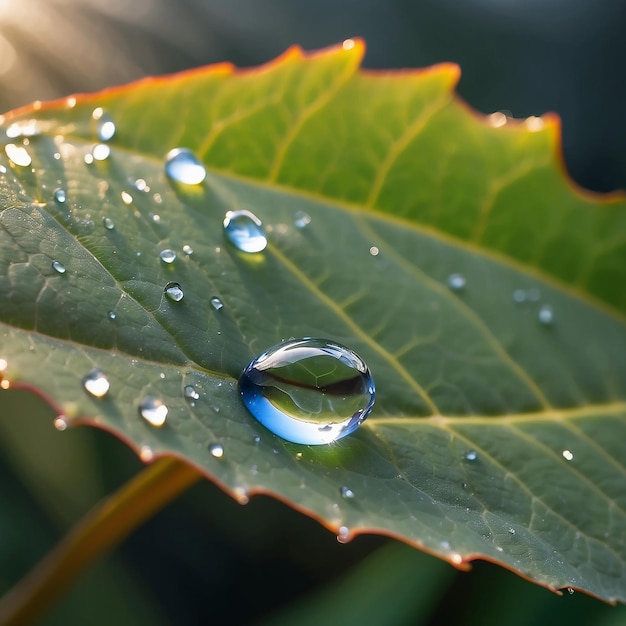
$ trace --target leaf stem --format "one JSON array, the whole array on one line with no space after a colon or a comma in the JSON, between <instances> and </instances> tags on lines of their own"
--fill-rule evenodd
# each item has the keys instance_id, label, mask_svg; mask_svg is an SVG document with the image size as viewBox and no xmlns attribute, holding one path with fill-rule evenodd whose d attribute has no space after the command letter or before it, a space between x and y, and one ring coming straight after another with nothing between
<instances>
[{"instance_id":1,"label":"leaf stem","mask_svg":"<svg viewBox=\"0 0 626 626\"><path fill-rule=\"evenodd\" d=\"M84 568L96 561L100 556L120 543L134 530L203 476L198 470L178 459L169 457L160 459L149 465L114 493L96 504L43 559L0 600L0 625L5 626L25 626L34 622L71 584Z\"/></svg>"}]
</instances>

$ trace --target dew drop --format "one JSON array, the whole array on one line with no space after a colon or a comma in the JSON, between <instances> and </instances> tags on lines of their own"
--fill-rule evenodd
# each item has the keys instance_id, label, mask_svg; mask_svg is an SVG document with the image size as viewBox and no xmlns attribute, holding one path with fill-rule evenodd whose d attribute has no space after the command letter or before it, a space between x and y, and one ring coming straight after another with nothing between
<instances>
[{"instance_id":1,"label":"dew drop","mask_svg":"<svg viewBox=\"0 0 626 626\"><path fill-rule=\"evenodd\" d=\"M94 160L94 158L92 154L91 153L87 153L84 157L84 162L88 165L89 165L93 164Z\"/></svg>"},{"instance_id":2,"label":"dew drop","mask_svg":"<svg viewBox=\"0 0 626 626\"><path fill-rule=\"evenodd\" d=\"M154 452L150 446L146 445L142 445L139 452L139 456L142 461L146 463L150 462L154 460Z\"/></svg>"},{"instance_id":3,"label":"dew drop","mask_svg":"<svg viewBox=\"0 0 626 626\"><path fill-rule=\"evenodd\" d=\"M182 249L184 254L185 254L189 256L193 254L193 250L192 247L186 244L185 244Z\"/></svg>"},{"instance_id":4,"label":"dew drop","mask_svg":"<svg viewBox=\"0 0 626 626\"><path fill-rule=\"evenodd\" d=\"M379 248L376 246L371 246L369 250L370 255L373 256L378 256L380 252Z\"/></svg>"},{"instance_id":5,"label":"dew drop","mask_svg":"<svg viewBox=\"0 0 626 626\"><path fill-rule=\"evenodd\" d=\"M568 587L567 590L569 595L573 595L575 592L575 591L572 587Z\"/></svg>"},{"instance_id":6,"label":"dew drop","mask_svg":"<svg viewBox=\"0 0 626 626\"><path fill-rule=\"evenodd\" d=\"M55 428L59 431L64 431L68 428L69 424L69 422L68 418L64 415L59 415L54 419L53 424Z\"/></svg>"},{"instance_id":7,"label":"dew drop","mask_svg":"<svg viewBox=\"0 0 626 626\"><path fill-rule=\"evenodd\" d=\"M541 324L548 326L552 324L554 320L554 316L552 306L547 304L545 304L540 307L538 314L538 319Z\"/></svg>"},{"instance_id":8,"label":"dew drop","mask_svg":"<svg viewBox=\"0 0 626 626\"><path fill-rule=\"evenodd\" d=\"M159 398L152 396L146 396L141 402L139 406L139 412L142 418L146 420L150 425L161 428L165 424L168 412L168 408Z\"/></svg>"},{"instance_id":9,"label":"dew drop","mask_svg":"<svg viewBox=\"0 0 626 626\"><path fill-rule=\"evenodd\" d=\"M347 543L349 540L350 532L348 527L346 526L340 526L337 533L337 541L340 543Z\"/></svg>"},{"instance_id":10,"label":"dew drop","mask_svg":"<svg viewBox=\"0 0 626 626\"><path fill-rule=\"evenodd\" d=\"M159 255L161 261L167 264L172 264L177 258L177 254L172 250L167 248L162 250Z\"/></svg>"},{"instance_id":11,"label":"dew drop","mask_svg":"<svg viewBox=\"0 0 626 626\"><path fill-rule=\"evenodd\" d=\"M309 214L303 211L298 211L295 215L294 224L297 228L302 229L307 227L311 222L311 218Z\"/></svg>"},{"instance_id":12,"label":"dew drop","mask_svg":"<svg viewBox=\"0 0 626 626\"><path fill-rule=\"evenodd\" d=\"M453 291L459 291L463 290L466 286L466 278L461 274L457 273L453 273L448 276L447 280L447 284L449 288Z\"/></svg>"},{"instance_id":13,"label":"dew drop","mask_svg":"<svg viewBox=\"0 0 626 626\"><path fill-rule=\"evenodd\" d=\"M474 461L476 460L478 456L476 451L474 450L473 450L466 453L464 458L468 461Z\"/></svg>"},{"instance_id":14,"label":"dew drop","mask_svg":"<svg viewBox=\"0 0 626 626\"><path fill-rule=\"evenodd\" d=\"M508 529L508 533L512 535L514 535L516 534L516 530L512 527L509 527Z\"/></svg>"},{"instance_id":15,"label":"dew drop","mask_svg":"<svg viewBox=\"0 0 626 626\"><path fill-rule=\"evenodd\" d=\"M340 489L340 493L343 498L348 499L353 499L355 496L354 492L348 487L343 485Z\"/></svg>"},{"instance_id":16,"label":"dew drop","mask_svg":"<svg viewBox=\"0 0 626 626\"><path fill-rule=\"evenodd\" d=\"M23 146L19 146L13 143L9 143L4 146L6 155L15 165L23 167L27 167L31 165L32 161L31 157L27 150Z\"/></svg>"},{"instance_id":17,"label":"dew drop","mask_svg":"<svg viewBox=\"0 0 626 626\"><path fill-rule=\"evenodd\" d=\"M103 224L106 230L114 230L115 226L114 221L109 217L104 217L103 220Z\"/></svg>"},{"instance_id":18,"label":"dew drop","mask_svg":"<svg viewBox=\"0 0 626 626\"><path fill-rule=\"evenodd\" d=\"M222 458L224 454L224 449L222 445L218 443L212 443L214 444L210 444L208 449L212 456L216 458Z\"/></svg>"},{"instance_id":19,"label":"dew drop","mask_svg":"<svg viewBox=\"0 0 626 626\"><path fill-rule=\"evenodd\" d=\"M212 306L215 310L219 310L223 308L223 303L220 298L216 297L212 297L210 301L210 302Z\"/></svg>"},{"instance_id":20,"label":"dew drop","mask_svg":"<svg viewBox=\"0 0 626 626\"><path fill-rule=\"evenodd\" d=\"M525 290L521 289L516 289L513 293L513 301L516 303L522 303L526 301L527 295Z\"/></svg>"},{"instance_id":21,"label":"dew drop","mask_svg":"<svg viewBox=\"0 0 626 626\"><path fill-rule=\"evenodd\" d=\"M566 449L562 451L562 455L564 459L568 461L572 461L574 457L573 453L570 450Z\"/></svg>"},{"instance_id":22,"label":"dew drop","mask_svg":"<svg viewBox=\"0 0 626 626\"><path fill-rule=\"evenodd\" d=\"M267 245L267 238L263 228L261 220L255 215L249 211L245 210L239 210L235 211L228 211L225 216L223 224L225 233L227 237L236 248L244 252L251 253L256 253L265 249Z\"/></svg>"},{"instance_id":23,"label":"dew drop","mask_svg":"<svg viewBox=\"0 0 626 626\"><path fill-rule=\"evenodd\" d=\"M147 192L149 191L149 187L147 184L145 180L140 178L141 179L136 179L132 184L138 191Z\"/></svg>"},{"instance_id":24,"label":"dew drop","mask_svg":"<svg viewBox=\"0 0 626 626\"><path fill-rule=\"evenodd\" d=\"M114 320L117 318L117 314L113 311L109 311L108 314L109 319Z\"/></svg>"},{"instance_id":25,"label":"dew drop","mask_svg":"<svg viewBox=\"0 0 626 626\"><path fill-rule=\"evenodd\" d=\"M53 260L51 264L53 270L60 274L65 274L66 270L65 266L60 262L56 260Z\"/></svg>"},{"instance_id":26,"label":"dew drop","mask_svg":"<svg viewBox=\"0 0 626 626\"><path fill-rule=\"evenodd\" d=\"M168 152L165 158L165 172L168 177L175 182L190 185L200 184L206 178L206 169L193 153L193 152L186 148L174 148Z\"/></svg>"},{"instance_id":27,"label":"dew drop","mask_svg":"<svg viewBox=\"0 0 626 626\"><path fill-rule=\"evenodd\" d=\"M178 283L174 282L168 282L164 288L164 292L167 298L172 301L176 302L180 302L183 298L184 294L181 287Z\"/></svg>"},{"instance_id":28,"label":"dew drop","mask_svg":"<svg viewBox=\"0 0 626 626\"><path fill-rule=\"evenodd\" d=\"M353 351L339 344L319 338L301 338L287 341L272 347L251 361L241 374L239 381L239 389L243 402L252 415L270 431L291 442L305 444L326 444L350 434L365 420L373 407L375 396L374 382L366 363Z\"/></svg>"},{"instance_id":29,"label":"dew drop","mask_svg":"<svg viewBox=\"0 0 626 626\"><path fill-rule=\"evenodd\" d=\"M110 384L108 379L102 371L98 369L92 369L83 379L83 386L87 393L96 398L102 398L107 395L110 388Z\"/></svg>"},{"instance_id":30,"label":"dew drop","mask_svg":"<svg viewBox=\"0 0 626 626\"><path fill-rule=\"evenodd\" d=\"M57 188L53 193L53 195L55 202L59 204L63 204L65 203L67 198L65 190L61 188Z\"/></svg>"},{"instance_id":31,"label":"dew drop","mask_svg":"<svg viewBox=\"0 0 626 626\"><path fill-rule=\"evenodd\" d=\"M258 445L261 441L261 437L257 435L253 437L253 442Z\"/></svg>"},{"instance_id":32,"label":"dew drop","mask_svg":"<svg viewBox=\"0 0 626 626\"><path fill-rule=\"evenodd\" d=\"M91 154L94 160L99 161L103 161L109 158L111 150L109 146L103 143L98 143L100 144L96 144L92 147Z\"/></svg>"},{"instance_id":33,"label":"dew drop","mask_svg":"<svg viewBox=\"0 0 626 626\"><path fill-rule=\"evenodd\" d=\"M96 133L99 140L105 142L109 141L115 135L116 129L115 125L110 115L100 107L97 107L92 113L92 118L96 123Z\"/></svg>"},{"instance_id":34,"label":"dew drop","mask_svg":"<svg viewBox=\"0 0 626 626\"><path fill-rule=\"evenodd\" d=\"M133 201L133 198L131 194L125 191L122 191L120 195L123 203L127 206L131 205Z\"/></svg>"},{"instance_id":35,"label":"dew drop","mask_svg":"<svg viewBox=\"0 0 626 626\"><path fill-rule=\"evenodd\" d=\"M184 387L184 396L187 398L191 400L198 400L200 397L199 393L198 393L192 385L188 385Z\"/></svg>"},{"instance_id":36,"label":"dew drop","mask_svg":"<svg viewBox=\"0 0 626 626\"><path fill-rule=\"evenodd\" d=\"M527 296L528 300L532 302L536 302L540 300L541 296L541 291L537 288L530 288L527 292Z\"/></svg>"}]
</instances>

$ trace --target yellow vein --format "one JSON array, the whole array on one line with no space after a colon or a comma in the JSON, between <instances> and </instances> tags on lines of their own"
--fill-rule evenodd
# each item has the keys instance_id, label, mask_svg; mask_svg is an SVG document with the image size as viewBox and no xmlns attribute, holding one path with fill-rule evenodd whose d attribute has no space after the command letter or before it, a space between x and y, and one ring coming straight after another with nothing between
<instances>
[{"instance_id":1,"label":"yellow vein","mask_svg":"<svg viewBox=\"0 0 626 626\"><path fill-rule=\"evenodd\" d=\"M354 73L354 66L349 62L343 72L339 73L334 83L320 93L313 101L303 108L298 117L287 133L278 149L272 166L268 175L268 181L272 182L276 180L282 166L288 150L308 119L330 102L335 95Z\"/></svg>"},{"instance_id":2,"label":"yellow vein","mask_svg":"<svg viewBox=\"0 0 626 626\"><path fill-rule=\"evenodd\" d=\"M480 332L490 347L530 390L544 407L549 408L550 404L546 397L535 382L529 375L510 355L504 348L499 340L473 309L472 309L459 298L450 293L449 289L433 279L415 265L400 255L396 253L393 245L389 244L385 248L385 254L393 259L395 263L411 274L418 280L428 285L431 290L436 292L452 304L455 309ZM370 226L361 220L355 220L362 229L368 233L370 237L383 241L380 233L375 233Z\"/></svg>"},{"instance_id":3,"label":"yellow vein","mask_svg":"<svg viewBox=\"0 0 626 626\"><path fill-rule=\"evenodd\" d=\"M323 292L297 267L275 247L271 247L271 252L295 277L305 285L312 294L322 302L349 327L351 331L392 365L399 374L426 404L434 415L438 414L439 410L427 393L398 361L358 325L354 321L351 317Z\"/></svg>"},{"instance_id":4,"label":"yellow vein","mask_svg":"<svg viewBox=\"0 0 626 626\"><path fill-rule=\"evenodd\" d=\"M403 152L408 148L412 141L419 136L433 116L445 106L450 100L450 95L447 91L444 96L435 100L421 112L418 116L406 129L399 138L395 140L388 150L386 155L377 172L376 176L373 181L365 206L372 208L377 201L385 181L391 169Z\"/></svg>"}]
</instances>

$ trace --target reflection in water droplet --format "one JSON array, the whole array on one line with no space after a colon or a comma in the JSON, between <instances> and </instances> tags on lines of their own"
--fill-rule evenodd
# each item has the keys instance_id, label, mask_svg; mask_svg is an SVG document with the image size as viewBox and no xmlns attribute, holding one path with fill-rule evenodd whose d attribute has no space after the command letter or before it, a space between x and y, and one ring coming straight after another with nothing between
<instances>
[{"instance_id":1,"label":"reflection in water droplet","mask_svg":"<svg viewBox=\"0 0 626 626\"><path fill-rule=\"evenodd\" d=\"M62 204L66 202L66 194L65 190L61 188L56 188L53 194L55 202Z\"/></svg>"},{"instance_id":2,"label":"reflection in water droplet","mask_svg":"<svg viewBox=\"0 0 626 626\"><path fill-rule=\"evenodd\" d=\"M568 461L572 461L574 457L573 453L569 450L566 449L562 451L562 455L564 459Z\"/></svg>"},{"instance_id":3,"label":"reflection in water droplet","mask_svg":"<svg viewBox=\"0 0 626 626\"><path fill-rule=\"evenodd\" d=\"M296 227L301 229L306 227L311 223L311 219L310 215L303 211L298 211L295 215L294 224Z\"/></svg>"},{"instance_id":4,"label":"reflection in water droplet","mask_svg":"<svg viewBox=\"0 0 626 626\"><path fill-rule=\"evenodd\" d=\"M453 291L459 291L464 289L466 285L466 281L465 277L461 274L457 273L452 273L454 274L449 275L447 280L447 284L449 288Z\"/></svg>"},{"instance_id":5,"label":"reflection in water droplet","mask_svg":"<svg viewBox=\"0 0 626 626\"><path fill-rule=\"evenodd\" d=\"M106 230L113 230L115 227L114 221L109 217L104 217L103 220L103 224Z\"/></svg>"},{"instance_id":6,"label":"reflection in water droplet","mask_svg":"<svg viewBox=\"0 0 626 626\"><path fill-rule=\"evenodd\" d=\"M83 387L90 395L96 398L103 398L108 392L110 388L110 384L108 379L102 371L94 368L83 378Z\"/></svg>"},{"instance_id":7,"label":"reflection in water droplet","mask_svg":"<svg viewBox=\"0 0 626 626\"><path fill-rule=\"evenodd\" d=\"M175 302L179 302L183 299L184 295L181 287L178 283L174 282L168 282L165 287L164 292L167 298Z\"/></svg>"},{"instance_id":8,"label":"reflection in water droplet","mask_svg":"<svg viewBox=\"0 0 626 626\"><path fill-rule=\"evenodd\" d=\"M169 249L165 249L160 252L159 256L162 261L167 264L173 263L177 258L177 254L173 250Z\"/></svg>"},{"instance_id":9,"label":"reflection in water droplet","mask_svg":"<svg viewBox=\"0 0 626 626\"><path fill-rule=\"evenodd\" d=\"M340 489L340 493L343 498L349 499L353 499L355 496L354 492L348 487L343 485Z\"/></svg>"},{"instance_id":10,"label":"reflection in water droplet","mask_svg":"<svg viewBox=\"0 0 626 626\"><path fill-rule=\"evenodd\" d=\"M184 396L189 399L196 400L198 400L200 397L199 393L196 391L192 385L188 385L184 387Z\"/></svg>"},{"instance_id":11,"label":"reflection in water droplet","mask_svg":"<svg viewBox=\"0 0 626 626\"><path fill-rule=\"evenodd\" d=\"M66 268L65 267L61 262L54 260L51 264L52 267L56 272L60 274L64 274L66 272Z\"/></svg>"},{"instance_id":12,"label":"reflection in water droplet","mask_svg":"<svg viewBox=\"0 0 626 626\"><path fill-rule=\"evenodd\" d=\"M552 306L547 304L545 304L540 307L538 314L538 318L541 324L548 326L552 324L554 320L554 316Z\"/></svg>"},{"instance_id":13,"label":"reflection in water droplet","mask_svg":"<svg viewBox=\"0 0 626 626\"><path fill-rule=\"evenodd\" d=\"M101 143L93 146L91 152L93 159L97 161L103 161L109 158L111 151L109 146L105 144Z\"/></svg>"},{"instance_id":14,"label":"reflection in water droplet","mask_svg":"<svg viewBox=\"0 0 626 626\"><path fill-rule=\"evenodd\" d=\"M115 134L116 128L111 116L100 107L97 107L92 113L92 117L96 124L96 133L99 140L103 142L109 141Z\"/></svg>"},{"instance_id":15,"label":"reflection in water droplet","mask_svg":"<svg viewBox=\"0 0 626 626\"><path fill-rule=\"evenodd\" d=\"M209 445L209 451L214 457L218 458L222 458L224 454L224 449L222 445L218 443L214 443Z\"/></svg>"},{"instance_id":16,"label":"reflection in water droplet","mask_svg":"<svg viewBox=\"0 0 626 626\"><path fill-rule=\"evenodd\" d=\"M477 459L477 455L478 456L476 451L472 450L473 451L470 451L465 454L465 459L469 461L474 461Z\"/></svg>"},{"instance_id":17,"label":"reflection in water droplet","mask_svg":"<svg viewBox=\"0 0 626 626\"><path fill-rule=\"evenodd\" d=\"M215 310L219 310L223 308L223 302L217 297L212 297L210 301L210 302L212 306Z\"/></svg>"},{"instance_id":18,"label":"reflection in water droplet","mask_svg":"<svg viewBox=\"0 0 626 626\"><path fill-rule=\"evenodd\" d=\"M223 224L225 234L235 247L244 252L252 253L256 253L265 249L267 245L267 238L263 229L261 220L255 215L249 211L245 210L239 210L237 211L228 211L225 216Z\"/></svg>"},{"instance_id":19,"label":"reflection in water droplet","mask_svg":"<svg viewBox=\"0 0 626 626\"><path fill-rule=\"evenodd\" d=\"M185 244L182 249L184 253L185 254L189 256L193 254L193 250L190 245Z\"/></svg>"},{"instance_id":20,"label":"reflection in water droplet","mask_svg":"<svg viewBox=\"0 0 626 626\"><path fill-rule=\"evenodd\" d=\"M193 153L188 148L175 148L167 153L165 160L165 174L172 180L179 183L191 185L199 184L206 178L206 169Z\"/></svg>"},{"instance_id":21,"label":"reflection in water droplet","mask_svg":"<svg viewBox=\"0 0 626 626\"><path fill-rule=\"evenodd\" d=\"M239 389L243 402L253 416L274 433L291 442L306 444L327 444L351 433L365 420L373 407L375 396L374 382L367 366L361 358L348 348L327 340L314 338L305 338L287 341L272 347L253 360L243 371L239 380Z\"/></svg>"},{"instance_id":22,"label":"reflection in water droplet","mask_svg":"<svg viewBox=\"0 0 626 626\"><path fill-rule=\"evenodd\" d=\"M141 402L139 406L139 412L142 418L146 420L151 425L157 427L161 427L165 424L168 412L167 406L158 398L154 396L146 396Z\"/></svg>"},{"instance_id":23,"label":"reflection in water droplet","mask_svg":"<svg viewBox=\"0 0 626 626\"><path fill-rule=\"evenodd\" d=\"M32 161L31 157L28 152L23 146L19 146L13 143L9 143L4 146L6 155L15 165L23 167L27 167L31 165Z\"/></svg>"}]
</instances>

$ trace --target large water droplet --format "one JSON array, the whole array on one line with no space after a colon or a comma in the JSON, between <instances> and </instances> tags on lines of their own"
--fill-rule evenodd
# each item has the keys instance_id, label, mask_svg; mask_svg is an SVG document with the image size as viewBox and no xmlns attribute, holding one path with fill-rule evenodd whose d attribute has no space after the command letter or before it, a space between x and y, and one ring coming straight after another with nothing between
<instances>
[{"instance_id":1,"label":"large water droplet","mask_svg":"<svg viewBox=\"0 0 626 626\"><path fill-rule=\"evenodd\" d=\"M83 379L83 387L90 395L96 398L103 398L108 392L110 388L110 384L108 379L104 373L98 369L92 369Z\"/></svg>"},{"instance_id":2,"label":"large water droplet","mask_svg":"<svg viewBox=\"0 0 626 626\"><path fill-rule=\"evenodd\" d=\"M193 153L193 152L186 148L174 148L167 153L165 161L165 174L172 180L179 183L191 185L199 184L206 178L206 169Z\"/></svg>"},{"instance_id":3,"label":"large water droplet","mask_svg":"<svg viewBox=\"0 0 626 626\"><path fill-rule=\"evenodd\" d=\"M114 123L110 115L100 107L97 107L92 113L92 117L96 124L96 133L99 140L103 142L109 141L115 134L116 128Z\"/></svg>"},{"instance_id":4,"label":"large water droplet","mask_svg":"<svg viewBox=\"0 0 626 626\"><path fill-rule=\"evenodd\" d=\"M52 268L58 273L63 275L66 271L66 270L65 266L60 262L56 260L53 260L51 264Z\"/></svg>"},{"instance_id":5,"label":"large water droplet","mask_svg":"<svg viewBox=\"0 0 626 626\"><path fill-rule=\"evenodd\" d=\"M141 402L139 406L139 413L150 425L157 427L161 427L165 424L168 412L168 408L159 398L152 396L146 396Z\"/></svg>"},{"instance_id":6,"label":"large water droplet","mask_svg":"<svg viewBox=\"0 0 626 626\"><path fill-rule=\"evenodd\" d=\"M176 260L177 256L176 252L170 249L165 249L160 252L159 256L162 261L167 264L171 264Z\"/></svg>"},{"instance_id":7,"label":"large water droplet","mask_svg":"<svg viewBox=\"0 0 626 626\"><path fill-rule=\"evenodd\" d=\"M4 146L6 155L15 165L23 167L27 167L31 165L32 161L31 157L28 152L23 146L19 146L13 143L9 143Z\"/></svg>"},{"instance_id":8,"label":"large water droplet","mask_svg":"<svg viewBox=\"0 0 626 626\"><path fill-rule=\"evenodd\" d=\"M552 324L554 319L553 309L549 304L545 304L540 307L538 314L538 318L540 323L547 326Z\"/></svg>"},{"instance_id":9,"label":"large water droplet","mask_svg":"<svg viewBox=\"0 0 626 626\"><path fill-rule=\"evenodd\" d=\"M178 283L174 282L168 282L165 287L164 292L167 298L175 302L179 302L183 299L184 295L181 287Z\"/></svg>"},{"instance_id":10,"label":"large water droplet","mask_svg":"<svg viewBox=\"0 0 626 626\"><path fill-rule=\"evenodd\" d=\"M249 211L245 210L238 210L236 211L228 211L225 216L223 224L225 233L228 238L239 250L250 253L256 253L264 250L267 245L267 238L264 231L261 220L255 215Z\"/></svg>"},{"instance_id":11,"label":"large water droplet","mask_svg":"<svg viewBox=\"0 0 626 626\"><path fill-rule=\"evenodd\" d=\"M304 444L327 444L351 433L364 421L373 407L375 396L374 382L367 366L361 358L348 348L327 340L315 338L302 338L288 341L274 346L250 362L240 376L239 387L243 402L254 417L271 431L289 441Z\"/></svg>"},{"instance_id":12,"label":"large water droplet","mask_svg":"<svg viewBox=\"0 0 626 626\"><path fill-rule=\"evenodd\" d=\"M219 310L223 308L223 303L220 298L216 297L212 297L210 301L210 302L212 306L215 310Z\"/></svg>"},{"instance_id":13,"label":"large water droplet","mask_svg":"<svg viewBox=\"0 0 626 626\"><path fill-rule=\"evenodd\" d=\"M63 204L65 203L67 198L65 190L61 188L58 188L54 190L53 196L55 201L59 204Z\"/></svg>"}]
</instances>

